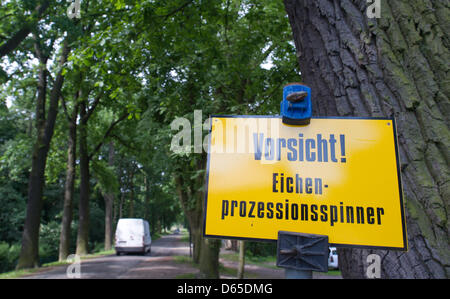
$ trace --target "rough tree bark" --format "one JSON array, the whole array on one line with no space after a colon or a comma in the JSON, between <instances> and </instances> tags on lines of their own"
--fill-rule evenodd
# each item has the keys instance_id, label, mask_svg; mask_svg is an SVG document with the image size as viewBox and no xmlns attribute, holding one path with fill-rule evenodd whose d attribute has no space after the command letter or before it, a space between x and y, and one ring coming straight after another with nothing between
<instances>
[{"instance_id":1,"label":"rough tree bark","mask_svg":"<svg viewBox=\"0 0 450 299\"><path fill-rule=\"evenodd\" d=\"M201 245L199 266L200 272L197 278L204 279L202 278L209 279L216 279L220 278L219 269L219 255L221 243L221 240L215 239L211 239L201 238Z\"/></svg>"},{"instance_id":2,"label":"rough tree bark","mask_svg":"<svg viewBox=\"0 0 450 299\"><path fill-rule=\"evenodd\" d=\"M28 186L28 198L21 250L18 262L17 269L29 268L38 266L39 260L39 233L43 191L45 183L45 167L56 120L61 89L64 81L64 77L62 73L62 67L66 61L70 50L67 41L63 41L62 51L59 63L60 69L55 79L49 99L50 101L47 113L45 113L46 103L47 75L47 69L46 65L48 57L44 57L41 51L38 40L36 41L35 48L37 56L40 60L38 87L38 96L36 106L36 122L37 134L36 141L33 148L32 163Z\"/></svg>"},{"instance_id":3,"label":"rough tree bark","mask_svg":"<svg viewBox=\"0 0 450 299\"><path fill-rule=\"evenodd\" d=\"M343 276L353 278L363 278L367 269L366 258L369 253L378 253L382 259L381 278L448 278L450 274L449 225L450 177L450 136L449 129L450 105L449 98L450 94L449 73L450 51L449 27L450 9L448 1L412 0L381 1L381 18L369 19L366 13L369 3L365 0L284 0L291 26L304 82L312 88L314 115L327 116L383 116L396 118L404 195L405 199L409 252L350 249L339 249L339 260Z\"/></svg>"}]
</instances>

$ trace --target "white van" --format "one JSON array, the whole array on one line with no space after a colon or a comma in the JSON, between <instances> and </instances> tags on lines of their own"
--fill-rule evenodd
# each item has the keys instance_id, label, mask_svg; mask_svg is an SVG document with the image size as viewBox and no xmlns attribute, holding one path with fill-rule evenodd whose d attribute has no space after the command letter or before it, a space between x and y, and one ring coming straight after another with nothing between
<instances>
[{"instance_id":1,"label":"white van","mask_svg":"<svg viewBox=\"0 0 450 299\"><path fill-rule=\"evenodd\" d=\"M329 253L328 264L328 268L336 269L340 268L338 266L338 256L336 247L329 247Z\"/></svg>"},{"instance_id":2,"label":"white van","mask_svg":"<svg viewBox=\"0 0 450 299\"><path fill-rule=\"evenodd\" d=\"M151 252L151 239L148 222L143 219L129 218L123 218L118 220L115 236L115 249L117 256L121 253L134 252L138 252L143 254Z\"/></svg>"}]
</instances>

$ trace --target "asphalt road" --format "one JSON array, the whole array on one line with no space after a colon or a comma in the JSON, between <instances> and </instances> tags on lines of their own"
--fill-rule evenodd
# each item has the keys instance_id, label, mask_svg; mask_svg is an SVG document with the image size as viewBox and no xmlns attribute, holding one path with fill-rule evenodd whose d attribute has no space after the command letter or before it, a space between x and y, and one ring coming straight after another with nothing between
<instances>
[{"instance_id":1,"label":"asphalt road","mask_svg":"<svg viewBox=\"0 0 450 299\"><path fill-rule=\"evenodd\" d=\"M175 275L194 272L196 270L185 265L174 262L173 256L178 255L189 255L189 250L188 243L181 241L181 235L175 234L164 236L152 243L151 254L144 255L130 254L118 256L112 255L89 259L81 260L78 268L75 264L70 265L58 266L47 269L43 269L36 273L22 277L29 279L61 279L72 278L66 273L71 270L72 276L79 273L79 278L86 279L145 278L175 278Z\"/></svg>"},{"instance_id":2,"label":"asphalt road","mask_svg":"<svg viewBox=\"0 0 450 299\"><path fill-rule=\"evenodd\" d=\"M118 256L112 255L81 260L78 268L74 265L65 265L39 269L38 272L21 277L28 279L66 279L70 278L95 279L168 279L184 277L190 277L193 273L197 273L198 269L194 268L190 263L179 263L174 260L174 256L189 256L189 250L188 243L182 241L182 235L176 234L164 236L152 243L151 254L144 255L132 254ZM245 277L250 278L261 278L265 279L284 278L284 270L280 268L276 269L249 264L245 265ZM237 261L232 261L221 258L220 261L225 267L237 269L238 265ZM342 278L339 276L331 276L318 273L314 273L314 278L324 278L330 279ZM236 277L224 274L220 278L234 278ZM79 272L79 277L70 277L70 273L74 274Z\"/></svg>"}]
</instances>

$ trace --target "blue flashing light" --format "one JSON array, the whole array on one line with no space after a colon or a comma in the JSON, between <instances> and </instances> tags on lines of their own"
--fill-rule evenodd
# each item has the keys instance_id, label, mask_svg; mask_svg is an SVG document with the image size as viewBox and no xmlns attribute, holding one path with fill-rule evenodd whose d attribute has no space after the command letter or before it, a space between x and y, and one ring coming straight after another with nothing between
<instances>
[{"instance_id":1,"label":"blue flashing light","mask_svg":"<svg viewBox=\"0 0 450 299\"><path fill-rule=\"evenodd\" d=\"M281 114L283 123L291 125L305 125L309 124L312 116L311 89L304 85L297 83L287 84L283 89L283 99L280 106L280 114Z\"/></svg>"}]
</instances>

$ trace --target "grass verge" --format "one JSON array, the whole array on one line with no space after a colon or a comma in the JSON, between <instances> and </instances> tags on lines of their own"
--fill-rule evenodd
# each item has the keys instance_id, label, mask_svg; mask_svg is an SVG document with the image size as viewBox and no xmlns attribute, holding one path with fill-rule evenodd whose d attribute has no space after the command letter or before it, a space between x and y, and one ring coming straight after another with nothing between
<instances>
[{"instance_id":1,"label":"grass verge","mask_svg":"<svg viewBox=\"0 0 450 299\"><path fill-rule=\"evenodd\" d=\"M219 272L221 278L237 278L237 268L233 267L227 267L220 263L219 264ZM192 258L185 256L175 256L174 261L178 263L184 263L189 265L193 267L198 270L199 267L198 264L193 263ZM187 274L181 274L174 277L177 279L195 279L197 274L198 273L189 273ZM236 259L235 254L223 254L219 257L233 261L238 261L238 254ZM256 261L249 259L251 264L268 268L272 268L272 266L267 264L262 265ZM246 272L245 274L245 278L259 278L257 274ZM263 263L270 263L270 259L263 259Z\"/></svg>"}]
</instances>

